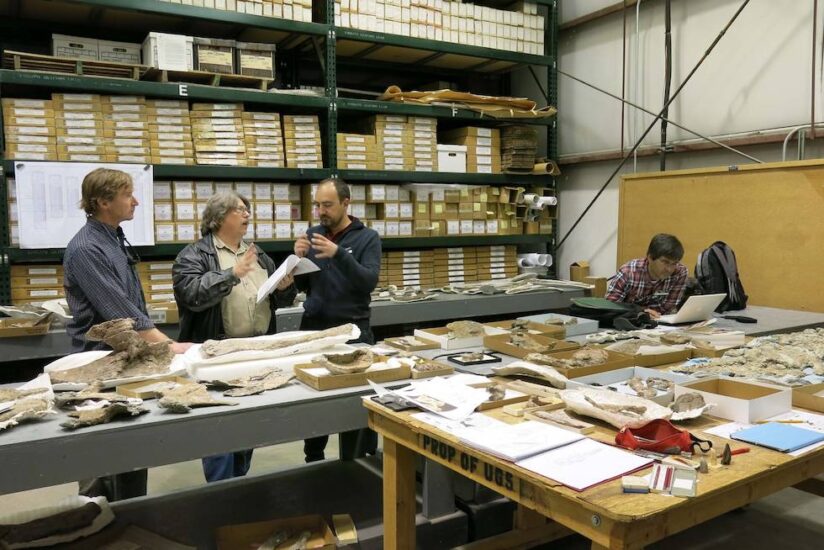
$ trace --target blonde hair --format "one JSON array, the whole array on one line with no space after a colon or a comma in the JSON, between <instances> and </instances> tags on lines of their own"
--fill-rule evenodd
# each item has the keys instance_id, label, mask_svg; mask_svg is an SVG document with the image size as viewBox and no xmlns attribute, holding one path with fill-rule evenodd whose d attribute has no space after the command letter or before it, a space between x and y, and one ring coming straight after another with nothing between
<instances>
[{"instance_id":1,"label":"blonde hair","mask_svg":"<svg viewBox=\"0 0 824 550\"><path fill-rule=\"evenodd\" d=\"M98 209L98 201L103 200L112 201L121 190L134 185L130 175L122 171L103 168L98 168L86 175L82 183L82 190L80 207L86 212L87 216L92 216L96 214Z\"/></svg>"}]
</instances>

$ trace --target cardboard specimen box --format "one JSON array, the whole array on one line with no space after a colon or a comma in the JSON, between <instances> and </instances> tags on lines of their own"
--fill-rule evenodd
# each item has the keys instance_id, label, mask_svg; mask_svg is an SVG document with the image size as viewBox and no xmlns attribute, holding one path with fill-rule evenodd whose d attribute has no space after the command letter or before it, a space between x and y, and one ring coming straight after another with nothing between
<instances>
[{"instance_id":1,"label":"cardboard specimen box","mask_svg":"<svg viewBox=\"0 0 824 550\"><path fill-rule=\"evenodd\" d=\"M570 267L570 280L578 282L586 282L585 278L589 277L589 273L590 267L589 262L584 260L579 260L579 261L572 263Z\"/></svg>"},{"instance_id":2,"label":"cardboard specimen box","mask_svg":"<svg viewBox=\"0 0 824 550\"><path fill-rule=\"evenodd\" d=\"M379 383L407 379L411 377L411 369L408 365L366 371L354 374L332 374L324 367L312 364L299 364L294 366L295 377L305 384L317 390L325 390L367 385L369 380ZM376 363L386 361L385 357L375 356Z\"/></svg>"},{"instance_id":3,"label":"cardboard specimen box","mask_svg":"<svg viewBox=\"0 0 824 550\"><path fill-rule=\"evenodd\" d=\"M560 326L564 328L566 337L579 336L599 332L598 322L594 320L566 315L551 313L533 315L520 317L518 318L521 319L535 322L541 324L547 324L556 326ZM555 321L558 323L547 323L547 321Z\"/></svg>"},{"instance_id":4,"label":"cardboard specimen box","mask_svg":"<svg viewBox=\"0 0 824 550\"><path fill-rule=\"evenodd\" d=\"M411 374L411 379L418 379L429 378L437 376L448 376L454 374L454 367L434 361L443 368L435 370L419 371L412 367Z\"/></svg>"},{"instance_id":5,"label":"cardboard specimen box","mask_svg":"<svg viewBox=\"0 0 824 550\"><path fill-rule=\"evenodd\" d=\"M36 319L4 318L0 320L0 338L9 337L34 336L46 334L50 326L52 314L46 314Z\"/></svg>"},{"instance_id":6,"label":"cardboard specimen box","mask_svg":"<svg viewBox=\"0 0 824 550\"><path fill-rule=\"evenodd\" d=\"M221 526L216 531L216 542L218 550L235 550L239 548L260 548L274 534L281 531L287 531L292 537L284 542L296 542L296 538L304 531L308 531L312 534L301 548L329 550L336 548L336 539L325 520L319 515L304 516L251 523Z\"/></svg>"},{"instance_id":7,"label":"cardboard specimen box","mask_svg":"<svg viewBox=\"0 0 824 550\"><path fill-rule=\"evenodd\" d=\"M484 337L483 342L484 347L518 358L523 359L531 353L539 353L552 354L564 351L580 349L580 344L556 339L542 335L531 335L530 337L540 344L546 347L545 351L531 350L513 345L510 341L512 334L498 334Z\"/></svg>"},{"instance_id":8,"label":"cardboard specimen box","mask_svg":"<svg viewBox=\"0 0 824 550\"><path fill-rule=\"evenodd\" d=\"M530 395L509 389L506 389L503 398L498 400L487 400L476 407L475 411L483 411L529 401Z\"/></svg>"},{"instance_id":9,"label":"cardboard specimen box","mask_svg":"<svg viewBox=\"0 0 824 550\"><path fill-rule=\"evenodd\" d=\"M557 339L563 339L565 336L565 331L563 327L558 325L548 325L540 323L528 322L527 329L530 334L539 334L551 337ZM510 331L515 320L503 320L505 321L500 321L485 323L488 326L505 330Z\"/></svg>"},{"instance_id":10,"label":"cardboard specimen box","mask_svg":"<svg viewBox=\"0 0 824 550\"><path fill-rule=\"evenodd\" d=\"M696 381L676 385L675 392L676 398L686 393L695 392L700 393L706 402L716 404L710 411L713 416L737 422L749 424L787 412L792 408L792 393L790 389L751 381L745 382L725 377L715 376Z\"/></svg>"},{"instance_id":11,"label":"cardboard specimen box","mask_svg":"<svg viewBox=\"0 0 824 550\"><path fill-rule=\"evenodd\" d=\"M120 385L116 387L116 393L145 400L159 398L163 390L178 384L196 384L194 380L188 378L177 376L167 376L163 377Z\"/></svg>"},{"instance_id":12,"label":"cardboard specimen box","mask_svg":"<svg viewBox=\"0 0 824 550\"><path fill-rule=\"evenodd\" d=\"M438 342L427 340L423 338L415 338L413 339L419 343L409 342L410 338L397 337L395 338L388 338L384 340L384 343L393 347L409 352L416 351L420 351L440 348L440 343Z\"/></svg>"},{"instance_id":13,"label":"cardboard specimen box","mask_svg":"<svg viewBox=\"0 0 824 550\"><path fill-rule=\"evenodd\" d=\"M610 371L631 366L633 360L631 356L620 353L607 350L608 357L606 362L597 365L580 367L571 367L553 366L554 369L568 378L578 378L587 375ZM576 350L564 351L548 354L559 359L571 359Z\"/></svg>"},{"instance_id":14,"label":"cardboard specimen box","mask_svg":"<svg viewBox=\"0 0 824 550\"><path fill-rule=\"evenodd\" d=\"M792 393L792 402L793 406L807 409L819 412L824 413L824 383L819 383L806 386L793 388Z\"/></svg>"}]
</instances>

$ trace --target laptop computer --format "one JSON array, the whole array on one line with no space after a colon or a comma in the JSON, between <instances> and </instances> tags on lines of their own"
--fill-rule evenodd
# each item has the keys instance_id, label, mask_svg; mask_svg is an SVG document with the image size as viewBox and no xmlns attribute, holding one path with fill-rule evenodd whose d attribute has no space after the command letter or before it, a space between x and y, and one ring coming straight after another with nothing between
<instances>
[{"instance_id":1,"label":"laptop computer","mask_svg":"<svg viewBox=\"0 0 824 550\"><path fill-rule=\"evenodd\" d=\"M656 320L659 323L673 325L690 323L704 321L710 319L715 308L722 302L726 295L724 292L719 294L697 295L690 296L677 313L662 316Z\"/></svg>"}]
</instances>

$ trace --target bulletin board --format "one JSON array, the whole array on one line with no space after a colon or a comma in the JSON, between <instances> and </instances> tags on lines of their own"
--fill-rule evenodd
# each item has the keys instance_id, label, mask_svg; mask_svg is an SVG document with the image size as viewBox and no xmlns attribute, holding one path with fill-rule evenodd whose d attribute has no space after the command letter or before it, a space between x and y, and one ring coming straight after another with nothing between
<instances>
[{"instance_id":1,"label":"bulletin board","mask_svg":"<svg viewBox=\"0 0 824 550\"><path fill-rule=\"evenodd\" d=\"M618 266L631 259L644 256L651 237L658 232L675 234L685 247L684 263L692 276L698 254L718 239L729 244L736 254L741 280L750 300L747 304L808 311L824 312L824 160L814 160L629 175L622 178L619 197Z\"/></svg>"}]
</instances>

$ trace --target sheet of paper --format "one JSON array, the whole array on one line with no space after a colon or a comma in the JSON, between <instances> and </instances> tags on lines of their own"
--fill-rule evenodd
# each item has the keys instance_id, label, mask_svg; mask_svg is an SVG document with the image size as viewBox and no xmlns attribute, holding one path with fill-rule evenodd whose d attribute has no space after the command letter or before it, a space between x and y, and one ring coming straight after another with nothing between
<instances>
[{"instance_id":1,"label":"sheet of paper","mask_svg":"<svg viewBox=\"0 0 824 550\"><path fill-rule=\"evenodd\" d=\"M625 451L590 439L585 438L578 441L517 462L517 465L545 477L549 478L577 491L581 491L592 486L632 472L651 464L652 460L641 457Z\"/></svg>"},{"instance_id":2,"label":"sheet of paper","mask_svg":"<svg viewBox=\"0 0 824 550\"><path fill-rule=\"evenodd\" d=\"M278 287L277 286L287 274L298 275L319 271L319 267L310 260L304 258L300 258L293 254L288 257L263 284L259 289L257 296L257 303L261 302Z\"/></svg>"},{"instance_id":3,"label":"sheet of paper","mask_svg":"<svg viewBox=\"0 0 824 550\"><path fill-rule=\"evenodd\" d=\"M135 164L102 164L94 163L17 161L15 165L15 179L19 215L20 247L24 249L64 248L86 222L85 212L79 207L82 181L88 173L100 167L124 171L131 176L134 184L134 195L140 204L135 210L134 219L120 224L127 238L133 246L149 246L155 243L153 195L153 169L151 165Z\"/></svg>"},{"instance_id":4,"label":"sheet of paper","mask_svg":"<svg viewBox=\"0 0 824 550\"><path fill-rule=\"evenodd\" d=\"M468 387L462 384L454 383L448 379L434 378L422 382L414 383L410 386L396 392L399 396L421 408L453 420L461 420L472 414L476 407L488 399L488 394L487 390Z\"/></svg>"}]
</instances>

